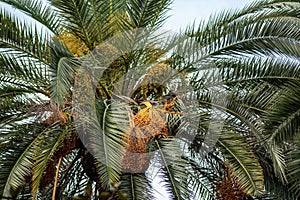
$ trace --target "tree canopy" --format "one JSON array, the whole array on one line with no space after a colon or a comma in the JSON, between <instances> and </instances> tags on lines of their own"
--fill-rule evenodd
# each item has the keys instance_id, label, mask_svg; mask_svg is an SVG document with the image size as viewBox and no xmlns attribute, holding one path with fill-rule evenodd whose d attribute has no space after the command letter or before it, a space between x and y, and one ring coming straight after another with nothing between
<instances>
[{"instance_id":1,"label":"tree canopy","mask_svg":"<svg viewBox=\"0 0 300 200\"><path fill-rule=\"evenodd\" d=\"M264 0L256 1L238 10L228 10L212 16L198 25L191 25L178 34L159 32L168 16L167 12L172 4L171 0L51 0L45 1L25 0L0 0L25 14L33 22L38 22L36 26L4 8L0 11L0 199L154 199L157 192L152 182L157 176L161 181L160 186L166 190L170 199L296 199L300 197L300 145L299 134L300 109L299 14L300 0Z\"/></svg>"}]
</instances>

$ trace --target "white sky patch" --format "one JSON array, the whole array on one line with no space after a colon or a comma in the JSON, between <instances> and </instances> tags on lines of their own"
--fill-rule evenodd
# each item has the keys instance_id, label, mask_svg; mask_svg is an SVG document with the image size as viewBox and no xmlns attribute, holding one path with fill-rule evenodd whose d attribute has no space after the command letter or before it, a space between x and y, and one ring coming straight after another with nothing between
<instances>
[{"instance_id":1,"label":"white sky patch","mask_svg":"<svg viewBox=\"0 0 300 200\"><path fill-rule=\"evenodd\" d=\"M191 24L195 21L196 26L202 20L208 19L210 15L223 10L234 9L241 8L253 1L251 0L174 0L174 2L171 6L171 10L169 11L168 15L172 15L167 20L163 28L172 30L177 31L181 28L185 28L186 26Z\"/></svg>"}]
</instances>

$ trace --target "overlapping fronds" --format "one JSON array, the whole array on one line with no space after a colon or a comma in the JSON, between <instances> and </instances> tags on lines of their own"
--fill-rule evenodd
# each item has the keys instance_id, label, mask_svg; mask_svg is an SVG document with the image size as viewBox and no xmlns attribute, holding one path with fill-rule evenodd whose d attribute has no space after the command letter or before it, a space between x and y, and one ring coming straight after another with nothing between
<instances>
[{"instance_id":1,"label":"overlapping fronds","mask_svg":"<svg viewBox=\"0 0 300 200\"><path fill-rule=\"evenodd\" d=\"M206 22L200 23L199 27L191 26L182 34L165 37L161 34L150 35L164 24L172 1L166 0L50 0L46 2L30 0L0 0L25 14L32 22L28 23L14 13L1 9L0 16L0 189L1 196L9 198L28 197L50 199L53 194L57 199L68 198L81 199L96 198L153 199L155 191L148 166L154 167L170 199L190 199L194 198L217 199L228 190L231 195L235 192L248 197L266 196L288 199L299 198L299 112L300 27L299 0L268 0L254 1L241 9L225 11L213 16ZM83 74L79 71L84 63L91 69L102 68L89 74ZM130 157L141 158L144 162L135 167L135 159L128 161ZM100 56L103 62L84 60ZM170 99L174 87L181 93ZM210 132L214 126L220 128L215 132ZM134 167L142 172L127 170ZM209 139L215 139L209 144L204 143ZM140 49L130 49L139 44ZM53 180L58 188L53 190ZM110 40L99 48L96 46ZM58 159L61 164L56 168Z\"/></svg>"},{"instance_id":2,"label":"overlapping fronds","mask_svg":"<svg viewBox=\"0 0 300 200\"><path fill-rule=\"evenodd\" d=\"M161 164L160 169L159 175L162 179L161 183L168 193L171 199L188 199L191 194L188 184L188 177L186 176L186 172L189 168L189 164L187 160L183 157L183 153L178 147L178 141L173 138L168 138L166 139L158 140L154 141L158 156Z\"/></svg>"},{"instance_id":3,"label":"overlapping fronds","mask_svg":"<svg viewBox=\"0 0 300 200\"><path fill-rule=\"evenodd\" d=\"M69 0L67 1L55 0L51 2L53 6L57 9L63 19L62 23L64 23L64 27L65 27L71 31L75 35L79 38L91 49L93 48L93 44L94 40L91 30L95 29L94 28L90 26L95 24L91 23L88 23L93 19L92 15L91 8L88 1L84 0Z\"/></svg>"},{"instance_id":4,"label":"overlapping fronds","mask_svg":"<svg viewBox=\"0 0 300 200\"><path fill-rule=\"evenodd\" d=\"M157 0L148 0L144 1L134 0L129 0L127 4L128 21L125 25L129 28L143 28L148 27L146 28L156 29L160 27L165 20L167 18L166 13L171 2L170 0L165 0L161 1Z\"/></svg>"},{"instance_id":5,"label":"overlapping fronds","mask_svg":"<svg viewBox=\"0 0 300 200\"><path fill-rule=\"evenodd\" d=\"M27 123L29 124L18 126L12 126L9 130L9 128L4 129L1 126L1 133L0 146L1 152L0 161L1 159L0 189L1 197L7 196L5 197L17 196L17 188L23 185L25 177L30 175L30 167L28 170L28 166L31 166L33 161L31 157L27 157L27 162L23 161L21 161L24 156L29 154L28 152L24 153L24 152L30 144L34 136L30 130L34 131L33 130L37 127L33 124ZM8 180L13 180L15 181L8 182ZM4 190L5 186L7 188ZM18 164L22 163L22 165Z\"/></svg>"},{"instance_id":6,"label":"overlapping fronds","mask_svg":"<svg viewBox=\"0 0 300 200\"><path fill-rule=\"evenodd\" d=\"M51 91L50 96L53 103L58 103L56 104L61 105L66 99L68 96L70 99L70 94L72 83L74 83L75 71L79 68L81 64L79 60L74 58L72 54L58 39L54 39L54 41L51 47L52 58L51 63L49 70L51 73Z\"/></svg>"},{"instance_id":7,"label":"overlapping fronds","mask_svg":"<svg viewBox=\"0 0 300 200\"><path fill-rule=\"evenodd\" d=\"M240 135L234 135L234 133L222 133L218 141L219 146L220 144L221 151L223 151L225 157L233 168L233 173L237 178L241 188L243 189L245 193L253 195L262 195L264 190L264 183L263 172L260 164L254 153L251 151L249 145L247 148L247 144ZM235 145L243 143L245 145Z\"/></svg>"},{"instance_id":8,"label":"overlapping fronds","mask_svg":"<svg viewBox=\"0 0 300 200\"><path fill-rule=\"evenodd\" d=\"M37 61L47 65L49 62L49 55L48 40L49 38L47 33L40 33L32 26L20 21L16 16L13 16L4 10L1 10L0 13L0 35L1 35L0 39L0 43L1 51L5 51L9 50L15 54L19 54L19 56L25 56L37 60Z\"/></svg>"},{"instance_id":9,"label":"overlapping fronds","mask_svg":"<svg viewBox=\"0 0 300 200\"><path fill-rule=\"evenodd\" d=\"M43 134L39 136L37 141L35 141L35 146L33 152L34 152L34 156L33 158L34 162L32 172L32 193L33 199L37 199L38 192L42 179L45 178L44 174L47 167L47 165L51 165L51 162L57 162L57 160L51 160L51 158L54 154L59 148L62 144L64 140L70 133L67 129L63 130L59 130L55 131L51 131L50 133Z\"/></svg>"},{"instance_id":10,"label":"overlapping fronds","mask_svg":"<svg viewBox=\"0 0 300 200\"><path fill-rule=\"evenodd\" d=\"M114 102L107 104L104 102L97 102L97 110L95 110L97 114L97 118L89 119L87 128L87 133L80 133L85 135L88 133L89 138L85 139L88 143L86 144L90 147L89 149L95 158L96 160L97 171L99 176L99 180L101 183L103 188L108 190L115 184L117 184L120 179L121 171L121 163L125 148L125 144L122 138L126 132L129 125L129 114L125 104L117 102Z\"/></svg>"},{"instance_id":11,"label":"overlapping fronds","mask_svg":"<svg viewBox=\"0 0 300 200\"><path fill-rule=\"evenodd\" d=\"M267 121L265 129L269 136L269 140L278 144L283 144L283 142L292 141L299 133L299 126L300 108L298 103L300 98L299 83L295 82L285 86L279 94L279 96L276 102L269 110L266 116L266 121Z\"/></svg>"},{"instance_id":12,"label":"overlapping fronds","mask_svg":"<svg viewBox=\"0 0 300 200\"><path fill-rule=\"evenodd\" d=\"M129 174L124 173L121 177L121 185L119 186L120 192L119 196L123 195L122 194L122 193L126 194L126 198L134 200L150 200L154 198L153 193L153 188L149 179L145 174L133 174L127 173Z\"/></svg>"},{"instance_id":13,"label":"overlapping fronds","mask_svg":"<svg viewBox=\"0 0 300 200\"><path fill-rule=\"evenodd\" d=\"M59 29L61 28L60 21L61 19L57 16L57 12L48 4L42 1L21 0L2 0L0 1L8 4L21 11L32 18L33 20L38 22L42 25L46 27L55 34L58 34L60 30Z\"/></svg>"},{"instance_id":14,"label":"overlapping fronds","mask_svg":"<svg viewBox=\"0 0 300 200\"><path fill-rule=\"evenodd\" d=\"M292 195L299 198L300 196L299 184L300 182L299 178L300 172L299 166L300 162L300 157L299 146L299 137L298 137L297 136L296 143L297 147L295 146L289 147L290 149L287 153L287 166L289 185L290 183L289 191L291 191ZM299 136L299 133L298 135Z\"/></svg>"},{"instance_id":15,"label":"overlapping fronds","mask_svg":"<svg viewBox=\"0 0 300 200\"><path fill-rule=\"evenodd\" d=\"M58 129L57 125L52 126L54 127L49 127L48 129L42 130L38 136L23 149L22 148L22 153L18 156L16 161L13 164L13 166L8 173L9 175L6 180L6 183L3 190L3 195L4 197L13 198L17 196L17 191L27 182L26 179L30 178L33 172L32 169L35 165L35 162L36 148L41 148L43 147L39 147L39 143L44 141L45 137L52 137L48 134L53 133L53 129ZM14 152L12 153L14 154L18 152L18 151ZM40 176L42 175L41 173Z\"/></svg>"}]
</instances>

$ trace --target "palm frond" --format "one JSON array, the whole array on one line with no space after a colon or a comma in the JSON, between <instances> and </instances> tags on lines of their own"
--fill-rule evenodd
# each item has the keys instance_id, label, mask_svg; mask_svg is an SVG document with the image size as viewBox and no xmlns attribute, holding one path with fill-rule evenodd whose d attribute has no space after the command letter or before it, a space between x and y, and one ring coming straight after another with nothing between
<instances>
[{"instance_id":1,"label":"palm frond","mask_svg":"<svg viewBox=\"0 0 300 200\"><path fill-rule=\"evenodd\" d=\"M160 27L163 23L167 17L165 16L169 6L170 6L171 1L169 0L157 1L159 0L147 0L143 1L139 0L130 0L127 4L127 11L129 20L126 25L130 28L147 28L156 29Z\"/></svg>"},{"instance_id":2,"label":"palm frond","mask_svg":"<svg viewBox=\"0 0 300 200\"><path fill-rule=\"evenodd\" d=\"M220 83L227 84L240 84L254 82L264 81L273 85L280 86L289 81L299 80L299 69L300 63L293 57L282 57L278 58L274 57L266 58L252 57L254 58L232 59L224 59L215 62L216 66L221 69L216 73L219 73ZM214 81L218 84L219 80L215 78Z\"/></svg>"},{"instance_id":3,"label":"palm frond","mask_svg":"<svg viewBox=\"0 0 300 200\"><path fill-rule=\"evenodd\" d=\"M80 66L80 60L74 58L70 51L62 44L56 39L54 39L52 44L51 47L52 58L51 67L49 71L51 72L51 81L52 83L51 88L51 92L50 96L52 101L60 105L64 102L68 96L68 94L70 98L72 84L74 81L75 72Z\"/></svg>"},{"instance_id":4,"label":"palm frond","mask_svg":"<svg viewBox=\"0 0 300 200\"><path fill-rule=\"evenodd\" d=\"M59 174L58 189L56 194L56 198L65 196L67 197L71 197L79 194L83 194L84 192L85 186L89 179L85 173L83 171L82 162L80 158L81 156L81 151L77 150L73 150L63 158L62 162L61 169L59 172ZM50 191L45 191L45 193L49 194L49 192L52 196L52 187L50 187Z\"/></svg>"},{"instance_id":5,"label":"palm frond","mask_svg":"<svg viewBox=\"0 0 300 200\"><path fill-rule=\"evenodd\" d=\"M12 98L10 97L0 98L0 113L1 111L0 118L0 129L4 129L4 130L8 127L13 128L18 123L22 123L22 121L28 121L28 122L32 121L32 119L30 115L28 115L28 111L31 106L35 103L32 97L27 96L29 95L24 95L22 90L22 94L18 94L18 95L15 93L19 90L13 89L13 93L16 94L16 96ZM3 95L7 94L9 93L3 93L5 94Z\"/></svg>"},{"instance_id":6,"label":"palm frond","mask_svg":"<svg viewBox=\"0 0 300 200\"><path fill-rule=\"evenodd\" d=\"M120 0L112 0L108 1L98 0L88 0L89 3L91 8L91 12L93 13L90 20L89 25L91 32L89 33L93 34L93 38L95 38L97 42L105 41L106 40L113 36L114 34L122 32L128 30L126 27L124 30L124 26L123 21L127 21L126 12L126 1Z\"/></svg>"},{"instance_id":7,"label":"palm frond","mask_svg":"<svg viewBox=\"0 0 300 200\"><path fill-rule=\"evenodd\" d=\"M256 153L256 154L259 158L259 160L263 169L264 173L265 190L269 193L264 195L272 199L278 199L282 198L287 199L295 199L295 195L290 191L289 186L289 185L282 181L281 178L276 175L275 170L273 163L274 163L274 158L272 161L266 150L261 150L257 152Z\"/></svg>"},{"instance_id":8,"label":"palm frond","mask_svg":"<svg viewBox=\"0 0 300 200\"><path fill-rule=\"evenodd\" d=\"M230 24L224 27L215 26L210 29L194 34L196 39L202 47L201 49L204 54L202 60L222 55L234 56L261 55L269 56L279 54L281 53L287 55L298 55L297 49L299 37L298 29L299 25L297 22L288 18L273 18L265 21L258 21L252 22L245 19L242 22Z\"/></svg>"},{"instance_id":9,"label":"palm frond","mask_svg":"<svg viewBox=\"0 0 300 200\"><path fill-rule=\"evenodd\" d=\"M282 144L283 141L292 141L299 132L300 106L299 108L298 100L300 97L300 93L298 81L287 85L282 90L279 95L279 97L275 104L268 110L265 119L266 122L265 129L269 136L269 140L272 142L274 141L277 145Z\"/></svg>"},{"instance_id":10,"label":"palm frond","mask_svg":"<svg viewBox=\"0 0 300 200\"><path fill-rule=\"evenodd\" d=\"M173 138L169 138L167 139L155 140L155 145L157 149L159 158L161 163L159 175L162 179L162 184L166 189L171 199L186 199L190 197L191 193L189 190L187 172L189 165L186 159L182 157L183 153L178 148L178 142Z\"/></svg>"},{"instance_id":11,"label":"palm frond","mask_svg":"<svg viewBox=\"0 0 300 200\"><path fill-rule=\"evenodd\" d=\"M34 165L34 157L36 153L34 149L36 148L36 143L37 145L40 141L40 137L43 137L44 133L51 132L55 126L54 127L50 127L40 132L40 134L30 143L28 145L25 149L23 149L22 153L18 158L13 164L13 166L9 172L9 175L6 180L4 189L3 190L3 196L6 197L16 197L18 189L24 185L25 183L25 179L31 176L32 172L32 169Z\"/></svg>"},{"instance_id":12,"label":"palm frond","mask_svg":"<svg viewBox=\"0 0 300 200\"><path fill-rule=\"evenodd\" d=\"M19 57L18 55L3 53L0 57L0 63L1 61L0 70L1 68L0 77L1 81L0 87L5 87L12 86L21 88L25 90L26 89L29 93L33 92L42 94L47 95L47 88L49 83L47 79L48 77L46 70L48 68L41 63L34 60L24 57Z\"/></svg>"},{"instance_id":13,"label":"palm frond","mask_svg":"<svg viewBox=\"0 0 300 200\"><path fill-rule=\"evenodd\" d=\"M22 171L24 166L15 165L18 161L21 162L19 159L30 144L34 136L31 131L42 128L40 127L36 127L36 125L28 123L29 124L23 125L11 126L10 128L6 127L4 130L1 126L0 152L0 165L1 169L0 180L0 194L1 198L8 197L13 197L17 196L18 190L14 187L19 187L23 186L24 181L24 177L13 177L15 172L11 173L13 170L17 170L26 176L30 175L29 169L24 172ZM6 182L10 179L14 179L14 183L10 182L10 183ZM28 156L28 161L32 162L31 158ZM26 161L22 163L26 165ZM15 174L20 176L20 173Z\"/></svg>"},{"instance_id":14,"label":"palm frond","mask_svg":"<svg viewBox=\"0 0 300 200\"><path fill-rule=\"evenodd\" d=\"M203 159L202 160L197 162L195 158L195 160L189 159L189 163L191 164L192 170L188 170L189 176L189 184L194 195L194 198L211 200L216 198L215 193L215 185L214 185L219 178L221 176L216 169L219 164L214 158L209 156L205 158L198 156ZM216 166L211 166L211 165L215 165ZM207 162L203 161L206 160ZM222 163L223 161L219 162Z\"/></svg>"},{"instance_id":15,"label":"palm frond","mask_svg":"<svg viewBox=\"0 0 300 200\"><path fill-rule=\"evenodd\" d=\"M2 0L0 1L8 4L21 11L32 18L46 27L55 34L58 34L61 28L60 21L58 14L54 9L52 9L50 5L41 1L21 0Z\"/></svg>"},{"instance_id":16,"label":"palm frond","mask_svg":"<svg viewBox=\"0 0 300 200\"><path fill-rule=\"evenodd\" d=\"M13 168L8 172L9 176L7 177L5 186L3 190L3 197L8 198L16 197L17 195L17 190L25 184L25 180L26 176L30 176L31 172L31 169L33 165L33 161L32 159L33 153L31 147L33 146L29 145L29 147L23 151L19 158L13 163Z\"/></svg>"},{"instance_id":17,"label":"palm frond","mask_svg":"<svg viewBox=\"0 0 300 200\"><path fill-rule=\"evenodd\" d=\"M6 10L1 10L0 13L0 36L1 34L0 41L0 45L1 51L6 51L10 50L10 52L14 52L20 56L25 56L34 59L47 65L49 64L49 50L48 45L49 35L46 33L39 33L36 28L30 25L26 24L5 11Z\"/></svg>"},{"instance_id":18,"label":"palm frond","mask_svg":"<svg viewBox=\"0 0 300 200\"><path fill-rule=\"evenodd\" d=\"M86 128L89 134L88 138L81 138L86 144L89 148L89 150L96 159L96 165L100 183L104 189L109 190L115 184L119 181L121 173L121 163L124 155L125 147L125 142L123 138L128 130L129 126L129 112L126 107L126 103L114 102L110 102L112 103L97 101L96 106L97 115L91 118L87 123L88 127L84 127Z\"/></svg>"},{"instance_id":19,"label":"palm frond","mask_svg":"<svg viewBox=\"0 0 300 200\"><path fill-rule=\"evenodd\" d=\"M252 195L262 195L264 192L264 179L263 172L261 166L253 152L251 152L250 148L247 144L242 138L242 137L233 133L222 133L218 141L218 145L219 145L223 154L228 162L233 166L234 172L238 178L238 182L239 182L246 193ZM235 145L243 143L245 145Z\"/></svg>"},{"instance_id":20,"label":"palm frond","mask_svg":"<svg viewBox=\"0 0 300 200\"><path fill-rule=\"evenodd\" d=\"M95 40L93 33L95 27L92 27L93 23L91 25L90 22L92 19L92 11L88 1L86 0L69 0L65 1L61 0L55 0L51 1L51 3L53 7L54 6L62 17L63 19L62 23L65 28L83 41L90 50L93 49Z\"/></svg>"},{"instance_id":21,"label":"palm frond","mask_svg":"<svg viewBox=\"0 0 300 200\"><path fill-rule=\"evenodd\" d=\"M266 20L270 18L274 18L293 17L298 18L299 16L297 10L299 6L299 2L296 0L291 1L281 0L262 0L260 1L254 1L248 4L244 7L240 9L230 10L221 12L217 14L211 16L208 21L204 26L199 26L199 30L202 30L216 26L225 26L232 23L237 23L242 21L246 19L252 22Z\"/></svg>"},{"instance_id":22,"label":"palm frond","mask_svg":"<svg viewBox=\"0 0 300 200\"><path fill-rule=\"evenodd\" d=\"M198 92L198 97L199 103L206 107L217 108L215 109L226 111L224 112L234 116L247 125L258 138L260 138L261 134L261 125L262 123L258 117L254 115L250 112L248 108L241 105L239 99L233 94L235 93L228 93L222 94L216 95L213 90L211 91Z\"/></svg>"},{"instance_id":23,"label":"palm frond","mask_svg":"<svg viewBox=\"0 0 300 200\"><path fill-rule=\"evenodd\" d=\"M128 199L137 200L149 200L154 198L153 195L153 189L151 185L151 183L148 177L144 174L135 174L125 173L121 175L121 185L119 186L120 192L124 193L124 194L128 195Z\"/></svg>"},{"instance_id":24,"label":"palm frond","mask_svg":"<svg viewBox=\"0 0 300 200\"><path fill-rule=\"evenodd\" d=\"M299 198L300 196L300 190L298 186L299 186L300 181L299 177L300 173L299 164L300 166L300 160L299 143L299 138L297 138L295 144L296 142L297 148L296 146L292 146L292 149L287 153L287 157L290 159L286 159L287 161L287 175L290 187L289 186L289 191L296 197L294 198Z\"/></svg>"},{"instance_id":25,"label":"palm frond","mask_svg":"<svg viewBox=\"0 0 300 200\"><path fill-rule=\"evenodd\" d=\"M63 141L68 135L70 133L68 129L61 130L57 129L59 130L51 130L51 132L46 133L38 137L33 150L34 154L33 158L34 162L32 172L32 193L33 199L37 199L38 191L40 186L41 180L42 180L44 176L44 172L49 162L57 162L52 160L51 161L51 156L56 152L61 145Z\"/></svg>"}]
</instances>

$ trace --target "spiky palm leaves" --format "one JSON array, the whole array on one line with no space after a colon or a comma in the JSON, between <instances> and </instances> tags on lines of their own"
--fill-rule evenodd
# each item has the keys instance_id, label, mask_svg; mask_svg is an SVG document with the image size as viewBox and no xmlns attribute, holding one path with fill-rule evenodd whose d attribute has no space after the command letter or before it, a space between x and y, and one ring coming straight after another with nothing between
<instances>
[{"instance_id":1,"label":"spiky palm leaves","mask_svg":"<svg viewBox=\"0 0 300 200\"><path fill-rule=\"evenodd\" d=\"M223 100L218 100L215 106L231 114L230 127L231 132L233 128L241 134L254 151L254 154L259 155L260 159L259 163L265 169L264 173L275 173L285 186L285 180L289 170L285 168L285 155L283 152L286 147L287 138L280 137L279 130L284 130L284 137L291 135L296 136L298 127L296 114L292 108L297 105L295 102L290 104L284 98L289 99L286 93L292 85L299 81L299 55L297 50L299 43L299 15L295 13L300 5L298 1L287 2L279 1L267 1L254 3L250 7L241 12L231 13L223 13L209 20L208 25L202 26L192 34L207 48L204 48L205 55L210 55L207 60L213 60L217 67L217 74L221 69L221 78L220 84L227 86L226 91L229 95L225 106ZM278 186L277 178L273 177L265 176L265 182L268 191L274 192L273 184L275 180ZM274 194L278 196L293 196L298 190L279 189ZM209 105L211 104L207 99L209 92L200 95L200 103ZM296 92L288 92L292 99L297 99ZM278 107L283 101L287 103L279 109ZM245 124L246 129L241 127L241 121ZM271 166L266 167L266 159ZM283 112L275 114L274 109L278 112ZM295 143L289 140L290 145ZM247 164L244 169L251 166ZM271 121L279 123L275 125ZM269 171L268 168L272 168L272 172ZM198 84L200 89L203 86ZM289 130L288 127L294 127ZM297 146L291 145L297 149ZM219 25L218 21L222 21ZM219 86L215 82L214 85Z\"/></svg>"},{"instance_id":2,"label":"spiky palm leaves","mask_svg":"<svg viewBox=\"0 0 300 200\"><path fill-rule=\"evenodd\" d=\"M140 109L132 102L151 99L152 104L160 104L161 96L168 93L172 85L188 81L193 90L180 91L179 97L183 104L177 101L164 113L169 133L167 138L154 137L144 150L156 152L152 159L164 186L172 199L202 198L206 199L225 198L221 188L240 192L241 196L251 195L256 196L262 195L281 196L292 199L299 195L299 167L299 119L298 108L299 64L299 2L278 0L258 1L238 11L224 12L211 18L208 22L200 24L199 28L189 27L184 34L189 38L176 49L180 56L162 51L149 48L128 53L116 59L103 74L102 78L95 86L97 97L103 97L95 102L97 110L95 121L88 121L87 127L81 126L83 133L100 125L101 131L92 132L88 139L95 152L91 155L78 139L74 123L78 117L72 108L72 91L75 76L82 63L81 57L89 53L105 40L119 33L137 28L147 27L152 31L160 27L165 19L170 0L113 0L109 1L95 0L52 0L44 4L32 0L1 0L23 12L33 20L42 24L47 31L41 32L31 25L20 20L15 14L2 10L0 17L0 42L1 50L0 91L1 168L0 181L1 195L10 198L32 196L36 198L51 199L54 183L58 187L53 195L57 198L98 199L116 198L125 199L152 199L151 174L123 173L121 169L123 151L126 147L124 132L118 126L129 127L131 120L125 105L131 104L130 112L138 116ZM139 88L128 97L120 96L121 100L115 100L112 95L112 83L117 83L126 74L138 67L138 63L150 64L159 60L163 73L169 73L168 68L178 70L182 76L164 87L152 83ZM91 77L87 76L81 84L85 85ZM160 76L155 66L152 75ZM103 50L110 51L110 45Z\"/></svg>"}]
</instances>

